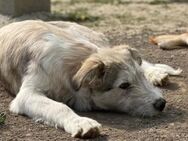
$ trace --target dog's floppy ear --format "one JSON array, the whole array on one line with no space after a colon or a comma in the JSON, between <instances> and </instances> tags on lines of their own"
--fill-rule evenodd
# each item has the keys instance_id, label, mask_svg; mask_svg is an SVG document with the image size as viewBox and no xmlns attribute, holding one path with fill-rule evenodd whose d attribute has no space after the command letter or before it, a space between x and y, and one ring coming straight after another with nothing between
<instances>
[{"instance_id":1,"label":"dog's floppy ear","mask_svg":"<svg viewBox=\"0 0 188 141\"><path fill-rule=\"evenodd\" d=\"M78 89L82 86L88 86L90 88L96 88L101 86L102 84L102 79L105 72L103 71L105 71L105 67L104 63L100 60L95 59L97 60L91 59L90 58L88 59L83 63L81 67L73 77L73 85L76 90L80 90Z\"/></svg>"},{"instance_id":2,"label":"dog's floppy ear","mask_svg":"<svg viewBox=\"0 0 188 141\"><path fill-rule=\"evenodd\" d=\"M137 49L136 49L129 47L128 49L130 52L134 60L140 65L142 64L142 59L140 54Z\"/></svg>"}]
</instances>

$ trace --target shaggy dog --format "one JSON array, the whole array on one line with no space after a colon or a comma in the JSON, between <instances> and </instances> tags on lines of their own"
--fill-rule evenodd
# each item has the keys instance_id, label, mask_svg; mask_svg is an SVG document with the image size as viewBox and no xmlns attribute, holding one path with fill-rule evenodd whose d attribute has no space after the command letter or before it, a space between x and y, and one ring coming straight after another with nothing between
<instances>
[{"instance_id":1,"label":"shaggy dog","mask_svg":"<svg viewBox=\"0 0 188 141\"><path fill-rule=\"evenodd\" d=\"M24 114L37 121L41 121L54 126L62 128L74 137L87 138L98 136L101 125L95 120L85 117L78 116L72 109L79 111L104 110L113 110L128 113L132 115L149 116L153 116L158 114L164 109L166 101L162 97L161 92L152 84L158 84L162 85L168 75L177 75L181 73L181 70L175 70L169 66L161 64L151 64L141 59L140 55L136 49L131 48L126 45L111 47L108 41L104 35L91 30L87 28L74 23L64 22L23 21L8 25L0 29L0 76L8 91L16 96L10 105L10 111L17 114Z\"/></svg>"}]
</instances>

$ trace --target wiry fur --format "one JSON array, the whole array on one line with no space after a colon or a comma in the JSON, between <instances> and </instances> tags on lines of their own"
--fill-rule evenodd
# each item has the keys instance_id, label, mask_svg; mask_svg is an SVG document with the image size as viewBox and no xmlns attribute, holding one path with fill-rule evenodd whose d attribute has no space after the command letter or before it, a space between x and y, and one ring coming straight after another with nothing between
<instances>
[{"instance_id":1,"label":"wiry fur","mask_svg":"<svg viewBox=\"0 0 188 141\"><path fill-rule=\"evenodd\" d=\"M0 74L1 78L5 83L6 88L12 93L16 95L10 106L10 111L19 114L25 114L37 121L41 120L47 123L64 129L74 137L93 137L99 134L99 129L101 125L97 122L88 118L78 116L71 108L81 111L87 111L95 109L100 110L114 110L129 113L135 115L148 116L152 116L160 113L152 105L157 99L162 98L161 92L151 84L148 80L152 82L156 80L160 83L166 76L159 79L157 73L165 72L167 75L171 72L177 72L172 67L158 65L154 66L142 60L139 54L136 50L125 45L115 47L111 47L108 41L104 35L93 31L85 27L73 23L65 22L24 21L22 22L14 23L6 26L0 29ZM122 83L130 83L129 87L125 89L119 88ZM150 78L154 73L152 80Z\"/></svg>"}]
</instances>

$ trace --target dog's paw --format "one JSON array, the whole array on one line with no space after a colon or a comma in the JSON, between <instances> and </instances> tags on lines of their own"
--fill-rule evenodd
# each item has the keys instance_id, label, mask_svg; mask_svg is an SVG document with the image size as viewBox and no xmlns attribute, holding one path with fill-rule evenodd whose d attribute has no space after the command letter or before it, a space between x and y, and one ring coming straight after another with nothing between
<instances>
[{"instance_id":1,"label":"dog's paw","mask_svg":"<svg viewBox=\"0 0 188 141\"><path fill-rule=\"evenodd\" d=\"M169 80L168 77L169 76L168 73L165 72L158 69L155 69L154 67L152 68L151 68L146 71L145 70L145 75L148 81L149 81L154 85L158 86L162 86L167 84Z\"/></svg>"},{"instance_id":2,"label":"dog's paw","mask_svg":"<svg viewBox=\"0 0 188 141\"><path fill-rule=\"evenodd\" d=\"M163 86L167 84L169 80L168 78L168 74L166 73L162 73L155 71L153 72L147 75L149 76L147 78L153 85L158 86Z\"/></svg>"},{"instance_id":3,"label":"dog's paw","mask_svg":"<svg viewBox=\"0 0 188 141\"><path fill-rule=\"evenodd\" d=\"M100 134L99 130L101 126L101 124L100 124L96 121L89 118L83 117L78 117L74 119L66 123L65 122L64 128L66 132L71 133L72 138L73 137L80 138L92 138L96 137Z\"/></svg>"}]
</instances>

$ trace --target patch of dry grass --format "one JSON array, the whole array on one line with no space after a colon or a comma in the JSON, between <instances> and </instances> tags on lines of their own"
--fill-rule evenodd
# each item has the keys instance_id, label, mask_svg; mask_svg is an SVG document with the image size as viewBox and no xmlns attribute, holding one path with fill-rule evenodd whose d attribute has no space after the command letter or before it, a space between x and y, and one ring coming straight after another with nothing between
<instances>
[{"instance_id":1,"label":"patch of dry grass","mask_svg":"<svg viewBox=\"0 0 188 141\"><path fill-rule=\"evenodd\" d=\"M62 13L60 12L54 12L54 16L58 16L62 18L63 20L70 21L80 22L87 21L91 21L89 22L95 21L99 19L99 17L90 15L88 12L89 11L85 8L80 8L70 11Z\"/></svg>"},{"instance_id":2,"label":"patch of dry grass","mask_svg":"<svg viewBox=\"0 0 188 141\"><path fill-rule=\"evenodd\" d=\"M167 4L171 1L167 0L154 0L148 3L154 5L163 4Z\"/></svg>"},{"instance_id":3,"label":"patch of dry grass","mask_svg":"<svg viewBox=\"0 0 188 141\"><path fill-rule=\"evenodd\" d=\"M0 113L0 125L4 124L6 119L6 114L4 113Z\"/></svg>"}]
</instances>

